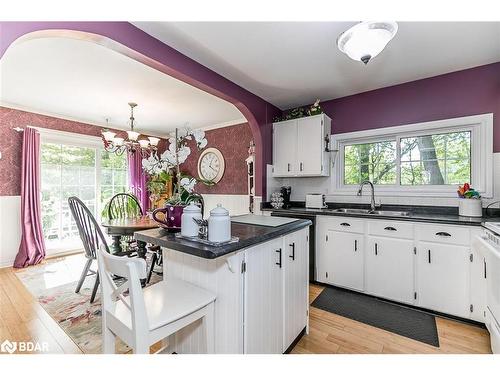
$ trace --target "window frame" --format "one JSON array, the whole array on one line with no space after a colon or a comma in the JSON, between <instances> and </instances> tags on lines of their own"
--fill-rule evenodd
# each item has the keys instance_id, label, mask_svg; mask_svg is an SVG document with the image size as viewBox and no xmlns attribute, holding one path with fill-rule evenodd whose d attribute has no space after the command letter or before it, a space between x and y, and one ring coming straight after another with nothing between
<instances>
[{"instance_id":1,"label":"window frame","mask_svg":"<svg viewBox=\"0 0 500 375\"><path fill-rule=\"evenodd\" d=\"M470 131L471 137L471 181L463 181L469 182L486 198L492 197L493 193L493 113L485 114L397 126L361 131L337 134L331 136L332 149L338 150L334 158L333 175L331 181L331 187L332 195L352 195L356 193L359 185L344 185L344 147L350 145L386 141L396 141L396 184L374 185L378 196L390 196L396 193L400 196L417 196L456 197L457 185L400 185L401 165L400 144L401 138L438 134L452 133L464 131Z\"/></svg>"},{"instance_id":2,"label":"window frame","mask_svg":"<svg viewBox=\"0 0 500 375\"><path fill-rule=\"evenodd\" d=\"M102 166L100 153L104 148L103 142L100 137L62 131L44 128L34 127L40 134L40 144L46 143L61 144L69 146L86 147L95 149L95 186L96 190L95 195L96 216L101 214L103 208L101 204L101 176ZM63 250L68 251L77 250L75 249L68 248L68 246L63 245L61 246L52 246L47 250L53 253L57 253ZM127 186L129 184L127 172ZM79 245L78 249L82 247Z\"/></svg>"}]
</instances>

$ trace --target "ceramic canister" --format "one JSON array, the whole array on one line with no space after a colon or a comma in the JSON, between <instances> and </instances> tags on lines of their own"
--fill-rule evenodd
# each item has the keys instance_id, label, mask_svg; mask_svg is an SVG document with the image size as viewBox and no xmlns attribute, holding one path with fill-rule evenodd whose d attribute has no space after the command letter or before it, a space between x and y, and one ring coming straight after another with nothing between
<instances>
[{"instance_id":1,"label":"ceramic canister","mask_svg":"<svg viewBox=\"0 0 500 375\"><path fill-rule=\"evenodd\" d=\"M224 209L221 204L218 204L216 208L212 209L208 220L208 240L212 242L223 242L231 240L231 222L228 210Z\"/></svg>"},{"instance_id":2,"label":"ceramic canister","mask_svg":"<svg viewBox=\"0 0 500 375\"><path fill-rule=\"evenodd\" d=\"M183 213L181 219L181 235L185 237L194 237L198 235L199 228L198 224L193 219L202 219L201 208L192 202L191 204L184 208Z\"/></svg>"}]
</instances>

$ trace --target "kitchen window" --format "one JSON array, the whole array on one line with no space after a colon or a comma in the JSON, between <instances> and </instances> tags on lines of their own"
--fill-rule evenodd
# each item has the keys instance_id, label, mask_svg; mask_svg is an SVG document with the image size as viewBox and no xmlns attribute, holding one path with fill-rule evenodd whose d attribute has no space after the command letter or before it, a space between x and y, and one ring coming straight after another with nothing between
<instances>
[{"instance_id":1,"label":"kitchen window","mask_svg":"<svg viewBox=\"0 0 500 375\"><path fill-rule=\"evenodd\" d=\"M492 156L493 150L492 137L492 114L437 121L342 134L332 136L333 147L339 150L335 160L332 191L336 194L352 194L362 181L369 180L376 186L377 194L388 195L396 192L409 196L416 195L455 196L457 185L469 182L486 197L492 195Z\"/></svg>"},{"instance_id":2,"label":"kitchen window","mask_svg":"<svg viewBox=\"0 0 500 375\"><path fill-rule=\"evenodd\" d=\"M114 194L127 191L128 187L127 174L127 159L126 154L119 156L103 151L101 138L89 136L83 136L44 129L39 129L41 136L41 202L42 228L48 253L52 254L76 249L82 247L76 224L69 209L68 200L69 196L78 196L100 222L101 211L106 203Z\"/></svg>"}]
</instances>

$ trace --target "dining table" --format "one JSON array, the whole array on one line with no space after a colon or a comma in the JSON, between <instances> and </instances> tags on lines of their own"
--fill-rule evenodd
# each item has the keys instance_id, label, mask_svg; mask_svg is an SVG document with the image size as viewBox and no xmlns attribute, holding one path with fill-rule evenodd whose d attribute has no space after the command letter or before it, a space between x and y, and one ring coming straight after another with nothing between
<instances>
[{"instance_id":1,"label":"dining table","mask_svg":"<svg viewBox=\"0 0 500 375\"><path fill-rule=\"evenodd\" d=\"M148 229L157 228L159 224L145 214L144 216L129 218L125 218L105 219L101 224L106 230L107 234L111 236L113 240L110 249L113 254L121 253L121 236L132 236L133 238L135 232ZM138 256L144 259L146 258L146 248L147 242L136 240L137 246L137 252Z\"/></svg>"}]
</instances>

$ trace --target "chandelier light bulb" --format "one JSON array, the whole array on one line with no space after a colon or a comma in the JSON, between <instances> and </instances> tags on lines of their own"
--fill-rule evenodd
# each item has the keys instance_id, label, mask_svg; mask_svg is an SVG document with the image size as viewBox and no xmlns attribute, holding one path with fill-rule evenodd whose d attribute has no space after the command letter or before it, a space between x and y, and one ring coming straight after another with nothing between
<instances>
[{"instance_id":1,"label":"chandelier light bulb","mask_svg":"<svg viewBox=\"0 0 500 375\"><path fill-rule=\"evenodd\" d=\"M155 137L148 137L149 139L149 143L150 141L151 146L157 146L160 140L159 138Z\"/></svg>"},{"instance_id":2,"label":"chandelier light bulb","mask_svg":"<svg viewBox=\"0 0 500 375\"><path fill-rule=\"evenodd\" d=\"M131 141L137 141L137 140L140 135L141 134L132 130L129 130L128 132L127 130L128 138Z\"/></svg>"},{"instance_id":3,"label":"chandelier light bulb","mask_svg":"<svg viewBox=\"0 0 500 375\"><path fill-rule=\"evenodd\" d=\"M138 142L140 146L140 147L145 148L149 147L149 141L144 139L140 140Z\"/></svg>"},{"instance_id":4,"label":"chandelier light bulb","mask_svg":"<svg viewBox=\"0 0 500 375\"><path fill-rule=\"evenodd\" d=\"M113 141L113 140L115 136L117 134L111 131L107 130L105 131L103 131L102 134L105 140L109 142Z\"/></svg>"},{"instance_id":5,"label":"chandelier light bulb","mask_svg":"<svg viewBox=\"0 0 500 375\"><path fill-rule=\"evenodd\" d=\"M115 137L113 140L113 144L118 147L123 145L124 143L124 139L120 137Z\"/></svg>"}]
</instances>

